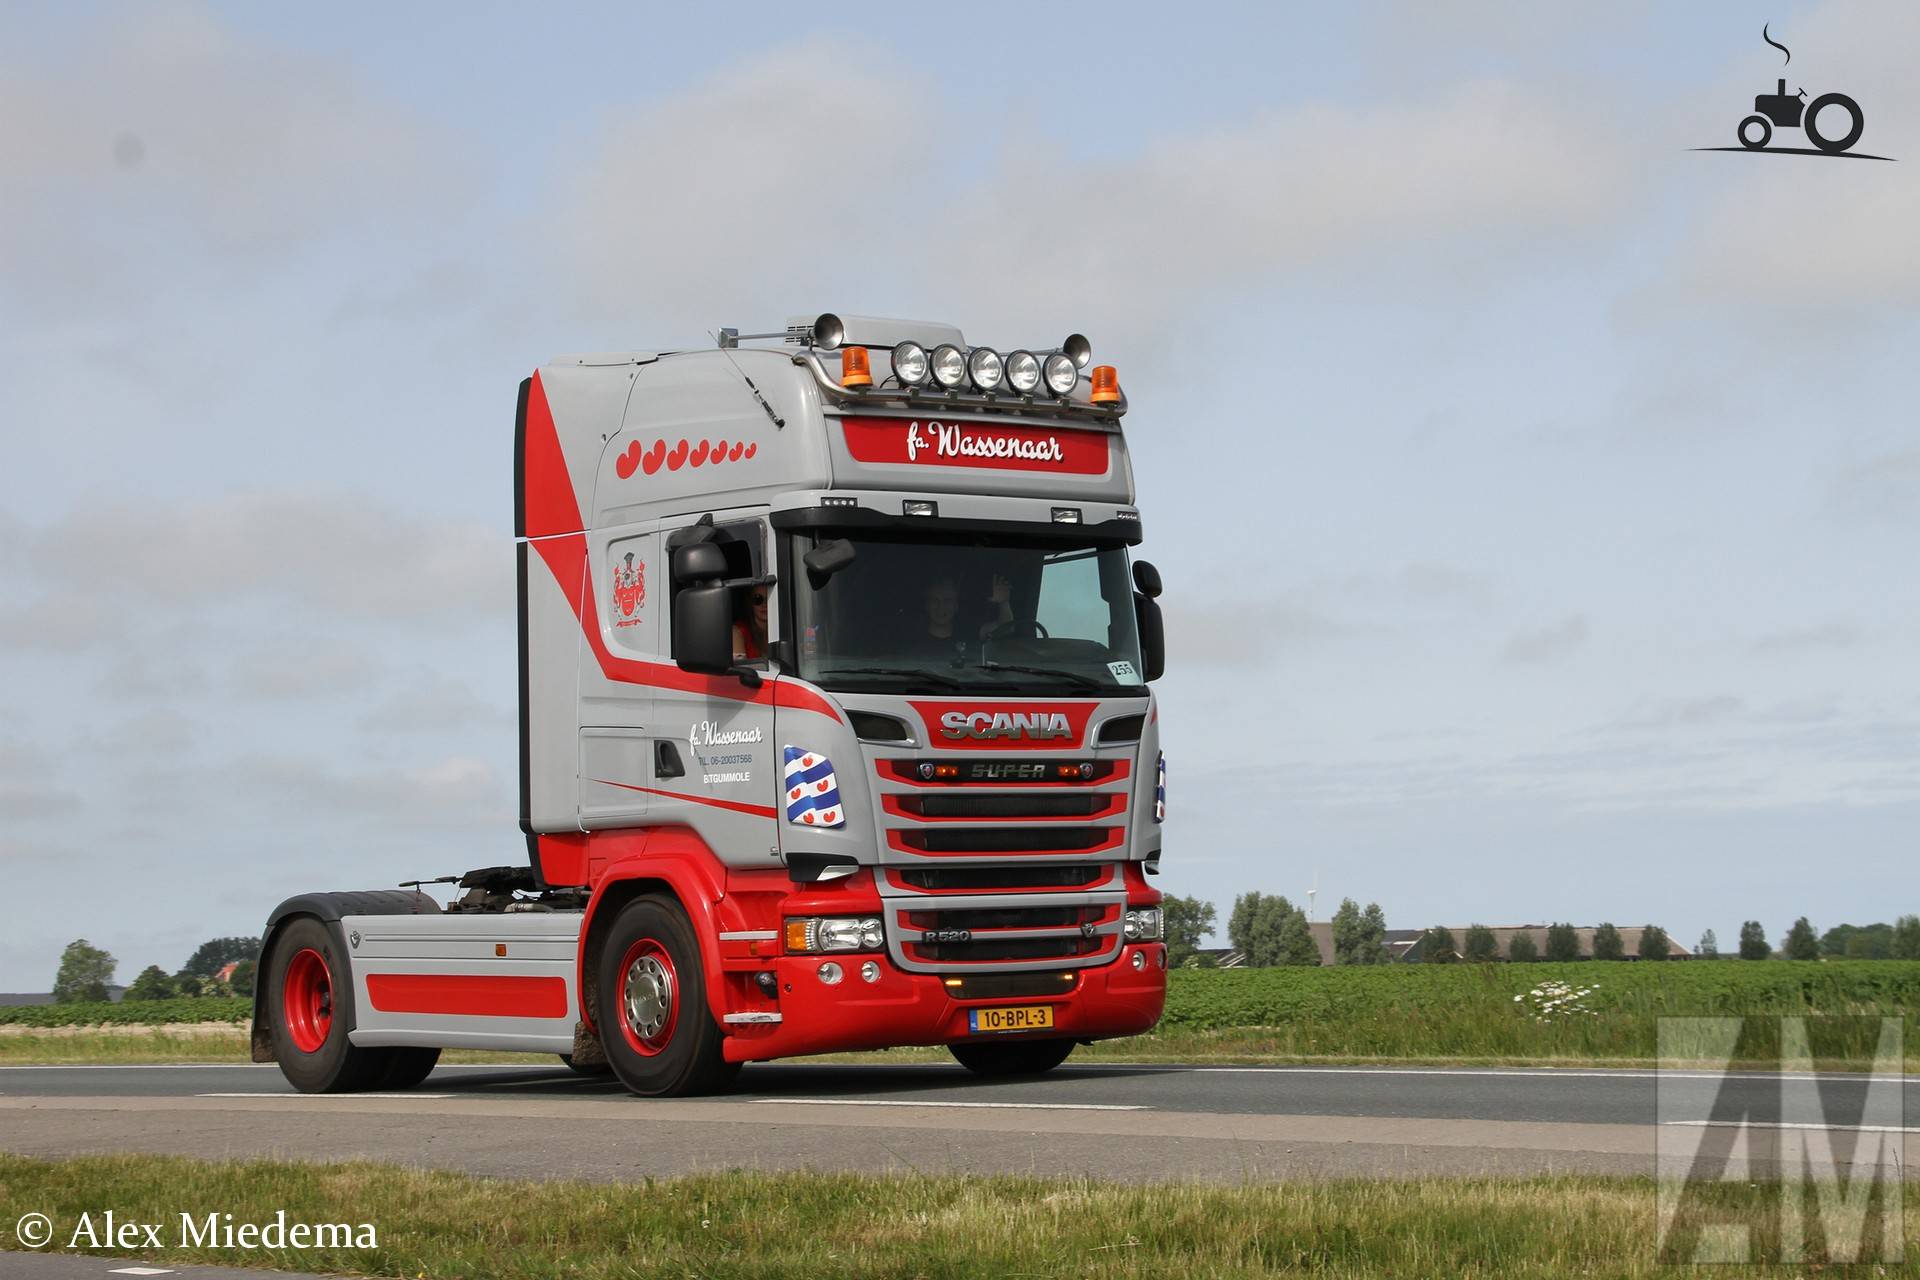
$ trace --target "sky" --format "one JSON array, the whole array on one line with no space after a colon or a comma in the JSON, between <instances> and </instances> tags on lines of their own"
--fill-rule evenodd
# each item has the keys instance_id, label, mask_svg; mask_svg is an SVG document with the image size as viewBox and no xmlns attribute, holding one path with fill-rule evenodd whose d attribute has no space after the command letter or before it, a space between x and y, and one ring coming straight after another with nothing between
<instances>
[{"instance_id":1,"label":"sky","mask_svg":"<svg viewBox=\"0 0 1920 1280\"><path fill-rule=\"evenodd\" d=\"M122 982L150 963L176 970L205 937L256 932L281 898L517 862L510 444L517 382L560 352L683 346L825 310L942 320L1001 350L1083 332L1122 375L1146 544L1165 579L1170 672L1159 686L1171 791L1162 887L1219 904L1246 890L1381 903L1390 925L1659 922L1685 944L1758 918L1775 938L1801 913L1821 928L1920 910L1919 364L1920 9L1903 0L1572 7L1479 1L1452 5L924 7L330 5L324 10L213 4L7 6L0 29L0 864L17 907L0 941L0 990L47 990L63 945L83 935L116 955ZM1871 161L1715 152L1778 76L1861 103Z\"/></svg>"}]
</instances>

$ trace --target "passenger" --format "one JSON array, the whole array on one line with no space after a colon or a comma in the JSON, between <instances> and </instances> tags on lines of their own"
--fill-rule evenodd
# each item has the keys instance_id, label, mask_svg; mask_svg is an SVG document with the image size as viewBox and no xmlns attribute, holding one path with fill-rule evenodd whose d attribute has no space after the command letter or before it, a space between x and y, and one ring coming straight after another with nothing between
<instances>
[{"instance_id":1,"label":"passenger","mask_svg":"<svg viewBox=\"0 0 1920 1280\"><path fill-rule=\"evenodd\" d=\"M925 639L935 647L959 655L965 653L969 645L960 622L960 595L954 577L943 575L933 579L927 584L923 598ZM978 628L976 638L984 641L993 631L1014 619L1010 598L1010 582L1005 576L995 574L992 579L987 603L991 614Z\"/></svg>"},{"instance_id":2,"label":"passenger","mask_svg":"<svg viewBox=\"0 0 1920 1280\"><path fill-rule=\"evenodd\" d=\"M744 596L744 616L733 624L732 633L735 662L752 662L761 660L766 656L768 629L768 600L770 588L764 584L754 584Z\"/></svg>"}]
</instances>

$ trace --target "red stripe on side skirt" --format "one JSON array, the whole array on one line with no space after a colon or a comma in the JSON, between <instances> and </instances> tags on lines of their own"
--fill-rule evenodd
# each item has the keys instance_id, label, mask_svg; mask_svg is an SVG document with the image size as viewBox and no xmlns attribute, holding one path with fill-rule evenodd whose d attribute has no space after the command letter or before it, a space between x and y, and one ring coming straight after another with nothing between
<instances>
[{"instance_id":1,"label":"red stripe on side skirt","mask_svg":"<svg viewBox=\"0 0 1920 1280\"><path fill-rule=\"evenodd\" d=\"M565 980L557 977L456 975L440 974L370 974L367 978L368 997L374 1009L381 1012L558 1019L566 1017L568 1000Z\"/></svg>"}]
</instances>

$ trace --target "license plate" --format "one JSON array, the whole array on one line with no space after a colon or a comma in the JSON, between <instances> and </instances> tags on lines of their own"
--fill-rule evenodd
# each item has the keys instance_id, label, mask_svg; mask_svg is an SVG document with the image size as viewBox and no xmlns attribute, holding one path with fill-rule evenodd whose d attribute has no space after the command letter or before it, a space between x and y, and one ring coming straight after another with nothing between
<instances>
[{"instance_id":1,"label":"license plate","mask_svg":"<svg viewBox=\"0 0 1920 1280\"><path fill-rule=\"evenodd\" d=\"M969 1032L976 1034L986 1034L1050 1029L1055 1025L1052 1005L976 1008L968 1010Z\"/></svg>"}]
</instances>

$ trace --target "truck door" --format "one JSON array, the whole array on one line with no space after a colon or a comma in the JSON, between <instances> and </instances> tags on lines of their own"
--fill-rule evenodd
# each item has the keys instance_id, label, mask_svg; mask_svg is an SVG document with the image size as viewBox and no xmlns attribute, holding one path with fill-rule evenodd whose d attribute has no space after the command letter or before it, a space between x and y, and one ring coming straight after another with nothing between
<instances>
[{"instance_id":1,"label":"truck door","mask_svg":"<svg viewBox=\"0 0 1920 1280\"><path fill-rule=\"evenodd\" d=\"M741 661L766 673L767 681L757 693L733 676L705 676L667 667L654 691L657 751L664 757L671 752L685 770L679 778L659 780L652 796L651 822L691 825L715 852L736 865L766 864L777 858L774 802L779 786L771 691L773 672L766 645L779 635L778 608L771 571L769 530L764 508L724 510L660 522L662 607L658 615L661 648L671 651L670 587L667 580L673 548L690 538L710 539L722 548L728 563L727 584L734 597L736 651L745 655ZM766 599L767 633L760 636L752 607L756 596ZM672 664L675 657L666 651L662 662Z\"/></svg>"},{"instance_id":2,"label":"truck door","mask_svg":"<svg viewBox=\"0 0 1920 1280\"><path fill-rule=\"evenodd\" d=\"M653 521L589 533L589 592L596 605L602 644L614 660L609 673L592 653L583 653L580 687L579 769L579 818L583 830L637 826L647 813L652 792L658 785L654 688L642 678L660 659L662 619L667 604L665 570L660 557L660 535Z\"/></svg>"}]
</instances>

